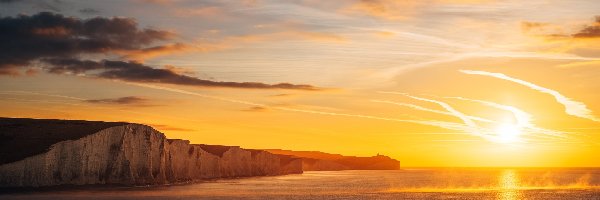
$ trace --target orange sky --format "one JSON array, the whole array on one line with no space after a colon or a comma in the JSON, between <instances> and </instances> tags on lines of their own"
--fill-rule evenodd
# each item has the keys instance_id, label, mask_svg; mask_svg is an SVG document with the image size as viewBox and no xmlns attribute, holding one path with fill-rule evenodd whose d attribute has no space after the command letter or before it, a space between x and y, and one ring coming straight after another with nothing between
<instances>
[{"instance_id":1,"label":"orange sky","mask_svg":"<svg viewBox=\"0 0 600 200\"><path fill-rule=\"evenodd\" d=\"M5 56L0 56L0 116L19 117L125 121L149 124L173 138L189 139L194 143L237 145L248 148L278 148L296 150L313 150L350 155L368 156L381 153L402 161L402 166L535 166L539 167L600 166L597 156L600 152L600 83L597 78L600 73L600 22L600 5L592 1L425 1L295 1L141 1L108 2L100 1L23 1L0 3L0 26L29 23L35 19L44 17L87 24L92 18L107 19L107 26L123 23L135 32L124 32L129 38L118 40L97 32L91 33L63 24L27 29L26 34L4 35L6 41L16 41L16 46L0 45ZM79 47L67 51L49 43L49 51L38 50L53 36L80 44L89 38L107 42L105 48L94 49ZM67 60L92 61L81 65L58 63L58 59ZM29 41L39 41L35 46L27 46ZM36 15L47 10L53 15Z\"/></svg>"}]
</instances>

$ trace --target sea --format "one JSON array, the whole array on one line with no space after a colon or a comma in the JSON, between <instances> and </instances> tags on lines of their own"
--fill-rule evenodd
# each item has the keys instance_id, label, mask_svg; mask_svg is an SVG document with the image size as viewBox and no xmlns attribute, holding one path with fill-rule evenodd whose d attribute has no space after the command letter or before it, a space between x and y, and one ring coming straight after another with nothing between
<instances>
[{"instance_id":1,"label":"sea","mask_svg":"<svg viewBox=\"0 0 600 200\"><path fill-rule=\"evenodd\" d=\"M48 189L21 191L4 191L0 196L1 200L20 199L56 200L63 199L96 199L100 200L135 199L151 200L174 199L190 200L195 199L347 199L494 199L502 200L541 199L569 200L574 199L600 199L600 169L594 168L427 168L418 169L410 169L373 171L369 170L331 171L312 171L299 174L279 176L213 180L194 183L164 186L130 187L83 187Z\"/></svg>"}]
</instances>

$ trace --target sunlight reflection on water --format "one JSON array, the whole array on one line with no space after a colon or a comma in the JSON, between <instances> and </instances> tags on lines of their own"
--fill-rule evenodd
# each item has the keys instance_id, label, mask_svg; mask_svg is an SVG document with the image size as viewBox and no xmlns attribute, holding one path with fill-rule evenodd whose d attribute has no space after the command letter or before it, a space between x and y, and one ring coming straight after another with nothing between
<instances>
[{"instance_id":1,"label":"sunlight reflection on water","mask_svg":"<svg viewBox=\"0 0 600 200\"><path fill-rule=\"evenodd\" d=\"M499 179L499 184L500 190L498 193L498 199L501 200L512 200L521 199L520 195L519 186L519 180L518 176L515 172L514 170L504 170L500 176Z\"/></svg>"}]
</instances>

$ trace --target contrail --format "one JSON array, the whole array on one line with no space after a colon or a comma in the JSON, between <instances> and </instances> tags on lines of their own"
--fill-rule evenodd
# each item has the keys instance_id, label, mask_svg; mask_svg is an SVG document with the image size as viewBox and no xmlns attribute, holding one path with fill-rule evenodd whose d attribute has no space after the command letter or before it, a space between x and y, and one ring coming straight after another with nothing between
<instances>
[{"instance_id":1,"label":"contrail","mask_svg":"<svg viewBox=\"0 0 600 200\"><path fill-rule=\"evenodd\" d=\"M479 103L490 107L511 112L515 119L517 125L520 127L528 128L536 132L540 132L544 134L560 137L564 137L564 133L562 132L541 128L536 126L532 123L532 119L533 119L532 115L518 108L511 106L501 104L489 101L480 100L467 98L463 97L445 97L443 98L456 99L466 101Z\"/></svg>"},{"instance_id":2,"label":"contrail","mask_svg":"<svg viewBox=\"0 0 600 200\"><path fill-rule=\"evenodd\" d=\"M532 116L528 113L515 107L510 106L488 101L464 98L465 97L440 97L438 98L456 99L473 102L480 103L487 106L511 112L515 118L516 122L516 125L523 128L523 132L530 133L528 136L540 138L557 139L566 139L565 132L562 132L538 127L532 123ZM449 112L445 112L414 105L387 101L375 101L377 102L390 103L407 106L420 110L443 114L448 114L460 118L464 122L467 127L466 131L492 141L497 137L494 133L495 131L488 128L477 125L472 120L480 121L478 117L470 116L460 112L455 109L447 103L435 100L412 96L406 93L378 91L379 93L398 94L406 96L415 99L435 103L445 108ZM534 141L525 138L519 142ZM489 120L497 124L501 122ZM487 121L489 119L480 118ZM535 133L541 133L539 134L533 134Z\"/></svg>"},{"instance_id":3,"label":"contrail","mask_svg":"<svg viewBox=\"0 0 600 200\"><path fill-rule=\"evenodd\" d=\"M458 111L448 104L447 103L435 100L412 96L406 93L381 91L378 93L397 94L406 96L410 98L435 103L445 108L449 112L445 112L417 106L410 106L416 109L438 113L442 114L442 113L457 117L461 119L473 134L484 137L486 139L494 139L494 134L488 135L494 131L476 124L471 120L482 121L489 121L496 124L501 123L496 121L486 119L467 115ZM564 133L552 130L540 128L531 123L531 115L517 108L492 102L480 100L469 99L461 97L441 97L444 98L452 98L481 103L488 106L509 111L515 116L517 123L520 127L527 128L524 131L539 133L543 135L530 135L536 137L541 137L545 138L551 136L562 138L565 138ZM401 105L404 103L398 103Z\"/></svg>"},{"instance_id":4,"label":"contrail","mask_svg":"<svg viewBox=\"0 0 600 200\"><path fill-rule=\"evenodd\" d=\"M408 107L417 110L425 111L438 114L454 116L451 112L441 111L420 106L412 104L406 103L398 102L383 100L370 100L373 102L381 103L385 103L395 105ZM466 116L471 119L482 122L493 123L498 123L495 121L491 120L473 116Z\"/></svg>"},{"instance_id":5,"label":"contrail","mask_svg":"<svg viewBox=\"0 0 600 200\"><path fill-rule=\"evenodd\" d=\"M584 103L573 100L567 97L556 91L543 87L537 85L526 81L510 77L501 73L496 73L483 71L467 70L458 70L461 72L466 74L479 75L487 76L501 79L513 82L523 85L540 92L552 95L556 100L558 102L565 106L565 112L570 115L579 117L595 121L600 123L600 119L594 116Z\"/></svg>"},{"instance_id":6,"label":"contrail","mask_svg":"<svg viewBox=\"0 0 600 200\"><path fill-rule=\"evenodd\" d=\"M27 91L0 91L0 93L4 93L19 94L26 94L37 95L53 97L63 98L75 100L86 100L86 99L75 97L62 95L50 94L42 93Z\"/></svg>"},{"instance_id":7,"label":"contrail","mask_svg":"<svg viewBox=\"0 0 600 200\"><path fill-rule=\"evenodd\" d=\"M446 98L453 99L457 99L465 101L475 102L478 103L494 108L507 111L511 113L514 117L517 124L517 125L525 127L528 126L532 126L532 116L528 113L522 110L515 107L510 106L488 101L473 99L461 97L443 97Z\"/></svg>"},{"instance_id":8,"label":"contrail","mask_svg":"<svg viewBox=\"0 0 600 200\"><path fill-rule=\"evenodd\" d=\"M439 105L442 107L453 116L457 117L457 118L461 119L466 126L467 128L467 132L477 136L483 137L487 139L489 139L488 135L481 132L484 132L469 116L455 109L447 103L431 99L413 96L405 93L393 92L385 92L381 91L378 93L396 94L403 95L410 98L422 101L434 103Z\"/></svg>"}]
</instances>

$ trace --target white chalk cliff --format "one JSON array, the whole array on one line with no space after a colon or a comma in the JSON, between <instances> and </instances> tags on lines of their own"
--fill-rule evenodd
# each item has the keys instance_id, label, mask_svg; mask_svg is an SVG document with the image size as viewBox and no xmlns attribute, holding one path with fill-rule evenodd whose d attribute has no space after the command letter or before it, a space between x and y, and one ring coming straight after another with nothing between
<instances>
[{"instance_id":1,"label":"white chalk cliff","mask_svg":"<svg viewBox=\"0 0 600 200\"><path fill-rule=\"evenodd\" d=\"M302 161L297 158L273 154L262 150L248 150L237 147L225 146L191 144L185 140L175 140L167 139L165 135L148 126L137 124L125 124L104 129L77 139L61 141L53 144L44 152L12 162L0 164L0 187L37 187L44 186L67 185L108 184L137 185L154 185L193 181L206 179L276 175L295 173L302 173Z\"/></svg>"}]
</instances>

